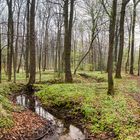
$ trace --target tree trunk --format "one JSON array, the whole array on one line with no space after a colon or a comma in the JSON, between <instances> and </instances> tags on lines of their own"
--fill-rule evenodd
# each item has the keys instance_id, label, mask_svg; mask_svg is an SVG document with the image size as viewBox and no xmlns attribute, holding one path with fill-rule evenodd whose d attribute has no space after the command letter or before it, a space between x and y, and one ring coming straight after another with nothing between
<instances>
[{"instance_id":1,"label":"tree trunk","mask_svg":"<svg viewBox=\"0 0 140 140\"><path fill-rule=\"evenodd\" d=\"M13 43L14 37L13 39L14 35L13 20L13 12L12 7L13 9L12 0L8 0L10 1L7 0L8 9L8 40L7 55L7 67L8 81L11 81L12 75L12 64L13 60L12 62L13 58Z\"/></svg>"},{"instance_id":2,"label":"tree trunk","mask_svg":"<svg viewBox=\"0 0 140 140\"><path fill-rule=\"evenodd\" d=\"M119 31L120 39L119 46L120 44L119 50L118 59L117 63L116 72L115 78L121 78L121 73L122 61L123 57L124 43L124 26L125 12L126 6L129 1L130 0L122 0L121 12L120 23L120 30Z\"/></svg>"},{"instance_id":3,"label":"tree trunk","mask_svg":"<svg viewBox=\"0 0 140 140\"><path fill-rule=\"evenodd\" d=\"M16 72L17 66L18 52L18 46L19 32L19 24L20 12L20 8L18 9L19 11L18 10L17 24L17 34L15 46L15 50L13 56L13 64L14 78L14 83L16 83Z\"/></svg>"},{"instance_id":4,"label":"tree trunk","mask_svg":"<svg viewBox=\"0 0 140 140\"><path fill-rule=\"evenodd\" d=\"M73 79L72 80L71 65L71 40L72 30L73 20L74 4L74 0L70 0L70 18L69 15L69 7L68 9L69 5L69 0L65 0L64 3L64 22L65 30L64 45L64 52L65 68L65 82L68 83L72 83Z\"/></svg>"},{"instance_id":5,"label":"tree trunk","mask_svg":"<svg viewBox=\"0 0 140 140\"><path fill-rule=\"evenodd\" d=\"M109 47L108 62L108 94L110 95L114 95L114 87L113 72L113 48L114 44L115 30L116 19L117 7L117 0L113 0L112 9L112 13L110 18L109 33Z\"/></svg>"},{"instance_id":6,"label":"tree trunk","mask_svg":"<svg viewBox=\"0 0 140 140\"><path fill-rule=\"evenodd\" d=\"M27 31L26 44L25 57L25 67L26 75L26 79L29 78L29 55L30 41L30 0L27 0Z\"/></svg>"},{"instance_id":7,"label":"tree trunk","mask_svg":"<svg viewBox=\"0 0 140 140\"><path fill-rule=\"evenodd\" d=\"M115 66L117 64L118 54L118 50L119 36L119 30L118 32L119 26L119 21L118 19L116 25L115 38L115 45L114 56Z\"/></svg>"},{"instance_id":8,"label":"tree trunk","mask_svg":"<svg viewBox=\"0 0 140 140\"><path fill-rule=\"evenodd\" d=\"M1 25L0 27L0 82L1 84L2 76L2 60L1 57L2 59L2 54L1 41Z\"/></svg>"},{"instance_id":9,"label":"tree trunk","mask_svg":"<svg viewBox=\"0 0 140 140\"><path fill-rule=\"evenodd\" d=\"M35 43L35 0L32 0L31 4L30 17L30 73L29 84L34 84L35 82L36 68L36 58Z\"/></svg>"},{"instance_id":10,"label":"tree trunk","mask_svg":"<svg viewBox=\"0 0 140 140\"><path fill-rule=\"evenodd\" d=\"M130 22L130 25L128 25L128 34L129 34L129 39L128 39L128 53L127 53L127 60L126 60L126 64L125 64L125 71L127 73L128 72L128 68L129 68L130 62L129 62L130 61L129 59L130 59L130 48L131 48L131 33L133 33L131 32L132 31L132 16L131 16L131 22ZM130 26L130 27L129 27Z\"/></svg>"},{"instance_id":11,"label":"tree trunk","mask_svg":"<svg viewBox=\"0 0 140 140\"><path fill-rule=\"evenodd\" d=\"M138 66L138 76L140 76L140 45L139 47L139 53Z\"/></svg>"},{"instance_id":12,"label":"tree trunk","mask_svg":"<svg viewBox=\"0 0 140 140\"><path fill-rule=\"evenodd\" d=\"M44 42L44 53L43 57L44 55L43 66L43 70L44 72L47 68L47 61L49 64L48 55L48 21L46 21L46 28Z\"/></svg>"},{"instance_id":13,"label":"tree trunk","mask_svg":"<svg viewBox=\"0 0 140 140\"><path fill-rule=\"evenodd\" d=\"M21 49L20 59L19 59L19 63L17 68L17 73L19 73L20 72L21 64L22 64L22 56L23 56L23 51L24 51L24 45L22 44L22 49ZM24 39L23 39L24 40ZM24 42L24 41L23 42Z\"/></svg>"},{"instance_id":14,"label":"tree trunk","mask_svg":"<svg viewBox=\"0 0 140 140\"><path fill-rule=\"evenodd\" d=\"M133 69L134 71L134 47L135 43L134 45L135 39L135 31L136 17L136 5L134 1L133 13L133 17L132 30L132 40L131 49L131 53L130 66L130 74L132 74L133 76L134 72Z\"/></svg>"}]
</instances>

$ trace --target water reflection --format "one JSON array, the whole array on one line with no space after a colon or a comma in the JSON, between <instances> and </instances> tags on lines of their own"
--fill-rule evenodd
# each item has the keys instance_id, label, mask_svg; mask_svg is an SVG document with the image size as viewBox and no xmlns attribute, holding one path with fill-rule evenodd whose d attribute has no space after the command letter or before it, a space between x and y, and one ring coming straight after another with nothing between
<instances>
[{"instance_id":1,"label":"water reflection","mask_svg":"<svg viewBox=\"0 0 140 140\"><path fill-rule=\"evenodd\" d=\"M31 95L30 96L28 95L24 96L26 95L19 95L21 96L17 96L16 99L17 104L18 104L30 109L31 110L35 112L40 116L48 120L55 126L55 130L56 134L55 135L50 137L44 138L44 140L85 140L85 136L80 129L72 125L69 125L69 128L66 128L63 121L60 120L55 117L44 109L36 99Z\"/></svg>"}]
</instances>

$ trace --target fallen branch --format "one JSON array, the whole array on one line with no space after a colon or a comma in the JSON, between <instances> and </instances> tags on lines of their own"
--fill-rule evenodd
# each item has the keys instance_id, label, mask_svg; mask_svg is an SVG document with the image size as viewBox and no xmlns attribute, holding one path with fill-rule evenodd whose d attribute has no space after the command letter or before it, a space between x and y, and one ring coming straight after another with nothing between
<instances>
[{"instance_id":1,"label":"fallen branch","mask_svg":"<svg viewBox=\"0 0 140 140\"><path fill-rule=\"evenodd\" d=\"M87 52L86 53L79 62L77 66L74 71L74 75L75 75L79 67L82 62L86 57L89 53L92 47L93 42L96 38L99 32L99 30L92 38L90 45Z\"/></svg>"}]
</instances>

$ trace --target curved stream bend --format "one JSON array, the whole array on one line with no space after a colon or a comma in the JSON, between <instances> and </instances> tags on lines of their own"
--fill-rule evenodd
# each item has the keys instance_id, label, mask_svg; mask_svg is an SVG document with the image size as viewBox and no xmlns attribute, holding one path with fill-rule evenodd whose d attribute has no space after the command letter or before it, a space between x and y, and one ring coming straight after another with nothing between
<instances>
[{"instance_id":1,"label":"curved stream bend","mask_svg":"<svg viewBox=\"0 0 140 140\"><path fill-rule=\"evenodd\" d=\"M85 136L80 129L71 124L70 123L68 128L65 127L64 122L58 119L51 114L43 108L39 102L34 98L36 97L24 95L20 95L16 97L16 100L17 104L21 105L27 108L28 108L39 115L40 116L51 122L54 127L55 125L55 134L52 136L46 136L41 139L43 140L85 140Z\"/></svg>"}]
</instances>

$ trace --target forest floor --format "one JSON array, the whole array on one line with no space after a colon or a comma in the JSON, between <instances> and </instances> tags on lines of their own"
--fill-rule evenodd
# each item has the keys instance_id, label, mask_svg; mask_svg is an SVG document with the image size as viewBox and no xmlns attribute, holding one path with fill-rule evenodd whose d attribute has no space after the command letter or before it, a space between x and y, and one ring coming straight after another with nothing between
<instances>
[{"instance_id":1,"label":"forest floor","mask_svg":"<svg viewBox=\"0 0 140 140\"><path fill-rule=\"evenodd\" d=\"M40 100L45 108L51 112L57 115L58 118L63 119L67 122L71 122L80 127L87 130L90 138L96 140L106 139L135 140L139 140L140 134L140 78L136 76L123 75L123 79L115 79L115 93L114 97L108 96L107 93L107 76L105 73L101 74L100 72L81 72L74 77L74 84L67 84L63 83L63 80L56 78L50 73L48 81L44 81L40 83L35 84L35 88L41 89L34 94L40 99ZM50 125L50 124L31 111L22 107L16 105L8 99L14 92L12 91L20 91L22 86L14 84L8 83L10 84L5 83L0 85L0 139L5 138L5 140L8 140L8 137L15 139L22 137L38 137L38 132L50 129ZM50 130L49 130L48 133L54 133ZM48 75L48 73L43 76L43 77Z\"/></svg>"},{"instance_id":2,"label":"forest floor","mask_svg":"<svg viewBox=\"0 0 140 140\"><path fill-rule=\"evenodd\" d=\"M30 110L16 104L12 99L13 99L13 95L15 95L19 92L20 92L23 87L23 85L18 85L10 83L3 83L5 84L1 84L0 89L0 140L26 140L24 139L31 140L37 140L45 134L52 135L53 133L53 129L51 128L51 124L41 117Z\"/></svg>"},{"instance_id":3,"label":"forest floor","mask_svg":"<svg viewBox=\"0 0 140 140\"><path fill-rule=\"evenodd\" d=\"M90 138L93 139L108 139L133 140L139 140L140 134L140 110L139 101L140 93L139 78L135 76L123 75L123 79L115 79L115 93L114 97L108 96L107 93L107 76L105 73L101 74L100 72L90 73L83 72L85 73L79 73L74 79L74 84L66 84L62 82L55 84L54 83L49 85L43 84L37 84L36 86L40 87L40 91L35 94L38 96L46 108L52 112L59 113L59 117L69 121L73 120L73 124L74 122L76 126L80 125L88 130L91 135Z\"/></svg>"}]
</instances>

